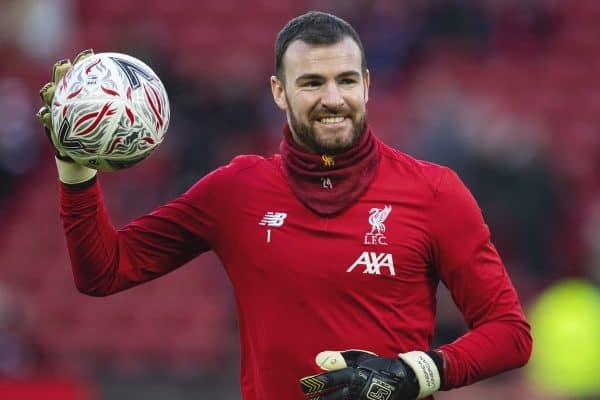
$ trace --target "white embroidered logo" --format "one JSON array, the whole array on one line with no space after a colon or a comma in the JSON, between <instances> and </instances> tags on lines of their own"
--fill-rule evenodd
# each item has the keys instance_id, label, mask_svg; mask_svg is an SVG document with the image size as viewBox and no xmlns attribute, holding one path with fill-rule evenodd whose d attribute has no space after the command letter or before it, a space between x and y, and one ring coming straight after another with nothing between
<instances>
[{"instance_id":1,"label":"white embroidered logo","mask_svg":"<svg viewBox=\"0 0 600 400\"><path fill-rule=\"evenodd\" d=\"M259 223L259 225L264 226L277 227L281 227L284 223L285 218L287 217L287 213L279 212L269 212L271 211L267 212Z\"/></svg>"},{"instance_id":2,"label":"white embroidered logo","mask_svg":"<svg viewBox=\"0 0 600 400\"><path fill-rule=\"evenodd\" d=\"M387 245L387 239L385 235L386 227L384 224L385 221L391 212L392 208L391 205L387 205L383 208L372 208L369 212L370 215L368 221L371 226L371 231L365 234L364 241L364 245Z\"/></svg>"},{"instance_id":3,"label":"white embroidered logo","mask_svg":"<svg viewBox=\"0 0 600 400\"><path fill-rule=\"evenodd\" d=\"M368 389L366 394L366 398L370 400L389 400L394 392L394 388L389 384L381 380L374 377L372 380L371 384Z\"/></svg>"},{"instance_id":4,"label":"white embroidered logo","mask_svg":"<svg viewBox=\"0 0 600 400\"><path fill-rule=\"evenodd\" d=\"M345 272L352 272L357 266L362 265L365 267L363 273L370 274L381 275L381 268L385 267L388 268L389 273L391 276L395 276L395 269L392 254L388 253L382 253L368 252L364 251L357 259Z\"/></svg>"}]
</instances>

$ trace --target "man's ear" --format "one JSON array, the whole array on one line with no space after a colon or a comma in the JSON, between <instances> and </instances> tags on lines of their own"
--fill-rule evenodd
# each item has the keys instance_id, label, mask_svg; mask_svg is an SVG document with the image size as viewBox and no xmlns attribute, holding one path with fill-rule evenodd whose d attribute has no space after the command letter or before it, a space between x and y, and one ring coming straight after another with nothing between
<instances>
[{"instance_id":1,"label":"man's ear","mask_svg":"<svg viewBox=\"0 0 600 400\"><path fill-rule=\"evenodd\" d=\"M270 80L272 93L274 100L278 107L282 110L287 110L288 107L283 84L276 76L271 76Z\"/></svg>"},{"instance_id":2,"label":"man's ear","mask_svg":"<svg viewBox=\"0 0 600 400\"><path fill-rule=\"evenodd\" d=\"M370 77L370 73L368 69L366 69L364 73L363 79L364 89L364 93L365 103L367 103L369 98Z\"/></svg>"}]
</instances>

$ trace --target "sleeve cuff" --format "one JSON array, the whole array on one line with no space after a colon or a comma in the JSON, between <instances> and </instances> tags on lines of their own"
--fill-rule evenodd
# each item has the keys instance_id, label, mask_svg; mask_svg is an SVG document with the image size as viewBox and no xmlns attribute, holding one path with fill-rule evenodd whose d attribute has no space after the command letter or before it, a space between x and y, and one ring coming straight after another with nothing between
<instances>
[{"instance_id":1,"label":"sleeve cuff","mask_svg":"<svg viewBox=\"0 0 600 400\"><path fill-rule=\"evenodd\" d=\"M57 158L55 159L57 167L59 180L64 183L70 185L78 185L84 183L93 179L97 175L97 170L85 167L78 164L74 162L69 162L61 160Z\"/></svg>"},{"instance_id":2,"label":"sleeve cuff","mask_svg":"<svg viewBox=\"0 0 600 400\"><path fill-rule=\"evenodd\" d=\"M437 365L433 358L425 352L419 351L410 351L412 352L402 353L398 355L415 373L419 386L419 393L416 399L421 399L431 395L440 389L441 385L441 375Z\"/></svg>"}]
</instances>

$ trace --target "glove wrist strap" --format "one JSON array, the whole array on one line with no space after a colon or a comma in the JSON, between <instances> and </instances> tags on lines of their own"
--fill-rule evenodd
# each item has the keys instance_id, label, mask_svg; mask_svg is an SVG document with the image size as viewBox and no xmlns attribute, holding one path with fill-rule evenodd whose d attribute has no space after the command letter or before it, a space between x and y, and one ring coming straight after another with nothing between
<instances>
[{"instance_id":1,"label":"glove wrist strap","mask_svg":"<svg viewBox=\"0 0 600 400\"><path fill-rule=\"evenodd\" d=\"M440 373L433 359L424 352L420 351L410 351L412 352L402 353L397 356L408 365L415 373L419 386L419 393L416 399L420 399L429 396L439 390L441 385L441 378Z\"/></svg>"},{"instance_id":2,"label":"glove wrist strap","mask_svg":"<svg viewBox=\"0 0 600 400\"><path fill-rule=\"evenodd\" d=\"M72 185L75 184L79 184L90 180L95 177L97 171L93 169L82 166L74 162L70 162L61 160L57 158L55 159L57 167L59 179L63 183Z\"/></svg>"}]
</instances>

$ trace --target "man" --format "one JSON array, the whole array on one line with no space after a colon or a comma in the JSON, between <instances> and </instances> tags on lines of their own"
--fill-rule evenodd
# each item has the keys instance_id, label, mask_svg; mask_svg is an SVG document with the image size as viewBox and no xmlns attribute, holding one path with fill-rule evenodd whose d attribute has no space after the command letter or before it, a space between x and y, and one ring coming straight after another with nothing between
<instances>
[{"instance_id":1,"label":"man","mask_svg":"<svg viewBox=\"0 0 600 400\"><path fill-rule=\"evenodd\" d=\"M115 231L104 208L96 172L58 157L61 211L77 289L92 296L105 296L158 277L177 268L204 251L214 250L222 261L235 291L241 340L242 358L241 388L244 400L303 399L342 399L430 399L433 392L462 386L526 363L531 350L530 332L516 294L474 200L457 176L447 168L413 159L379 142L365 121L370 79L361 42L349 23L327 13L311 12L291 20L278 35L276 46L276 75L270 78L275 103L286 112L288 123L283 132L281 153L268 158L243 155L201 179L182 196ZM449 288L471 331L451 344L430 350L434 326L436 291L440 279ZM55 65L53 81L40 91L47 108L52 97L53 86L72 64L65 60ZM49 129L47 109L38 114Z\"/></svg>"}]
</instances>

